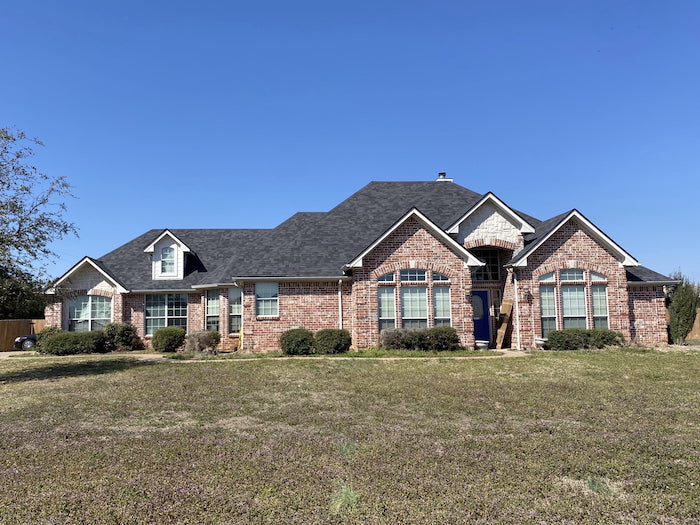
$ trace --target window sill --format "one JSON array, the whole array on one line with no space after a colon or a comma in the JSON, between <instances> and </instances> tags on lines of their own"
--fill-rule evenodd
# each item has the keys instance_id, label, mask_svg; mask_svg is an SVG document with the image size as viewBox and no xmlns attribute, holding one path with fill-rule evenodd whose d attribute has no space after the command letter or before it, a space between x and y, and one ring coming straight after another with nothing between
<instances>
[{"instance_id":1,"label":"window sill","mask_svg":"<svg viewBox=\"0 0 700 525\"><path fill-rule=\"evenodd\" d=\"M261 321L279 321L280 318L281 317L272 315L273 316L256 316L256 320Z\"/></svg>"}]
</instances>

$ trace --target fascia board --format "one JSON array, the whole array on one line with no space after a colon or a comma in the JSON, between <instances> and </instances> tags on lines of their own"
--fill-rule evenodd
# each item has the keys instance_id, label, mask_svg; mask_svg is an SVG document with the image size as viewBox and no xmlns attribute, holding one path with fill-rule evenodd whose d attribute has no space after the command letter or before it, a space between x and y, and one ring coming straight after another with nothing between
<instances>
[{"instance_id":1,"label":"fascia board","mask_svg":"<svg viewBox=\"0 0 700 525\"><path fill-rule=\"evenodd\" d=\"M484 266L483 262L479 260L453 239L443 230L436 225L416 208L413 208L397 221L368 247L349 263L342 268L358 268L363 266L363 258L380 244L408 219L414 217L437 238L445 244L456 254L462 258L467 266Z\"/></svg>"},{"instance_id":2,"label":"fascia board","mask_svg":"<svg viewBox=\"0 0 700 525\"><path fill-rule=\"evenodd\" d=\"M556 227L551 230L548 234L534 245L528 248L525 254L515 263L511 266L518 267L527 267L527 257L553 236L558 231L570 220L574 218L580 221L589 234L600 243L618 254L620 258L620 263L624 266L639 266L640 263L591 222L577 210L572 210L572 212L562 219Z\"/></svg>"},{"instance_id":3,"label":"fascia board","mask_svg":"<svg viewBox=\"0 0 700 525\"><path fill-rule=\"evenodd\" d=\"M183 252L191 252L190 248L169 230L165 229L155 240L144 249L144 253L153 253L156 245L163 237L168 236L181 246Z\"/></svg>"},{"instance_id":4,"label":"fascia board","mask_svg":"<svg viewBox=\"0 0 700 525\"><path fill-rule=\"evenodd\" d=\"M205 284L193 285L191 289L209 289L219 287L230 287L235 286L241 282L318 282L320 281L325 282L350 281L352 277L344 276L258 276L238 276L232 278L232 281L227 283Z\"/></svg>"},{"instance_id":5,"label":"fascia board","mask_svg":"<svg viewBox=\"0 0 700 525\"><path fill-rule=\"evenodd\" d=\"M128 290L121 285L118 280L105 271L99 266L89 257L86 256L77 263L55 282L54 285L45 293L54 294L55 290L58 286L86 264L90 265L95 270L103 276L104 278L113 283L119 293L128 293Z\"/></svg>"},{"instance_id":6,"label":"fascia board","mask_svg":"<svg viewBox=\"0 0 700 525\"><path fill-rule=\"evenodd\" d=\"M481 207L488 202L492 202L504 214L516 222L520 223L519 231L523 234L528 233L534 233L535 228L514 211L495 195L493 193L489 192L478 202L471 208L458 220L445 231L450 234L458 233L460 224L476 212Z\"/></svg>"}]
</instances>

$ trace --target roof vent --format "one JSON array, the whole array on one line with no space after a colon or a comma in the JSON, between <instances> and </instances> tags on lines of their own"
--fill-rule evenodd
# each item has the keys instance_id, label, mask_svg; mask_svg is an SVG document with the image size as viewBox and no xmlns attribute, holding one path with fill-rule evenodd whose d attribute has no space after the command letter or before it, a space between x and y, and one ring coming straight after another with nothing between
<instances>
[{"instance_id":1,"label":"roof vent","mask_svg":"<svg viewBox=\"0 0 700 525\"><path fill-rule=\"evenodd\" d=\"M453 179L451 178L447 178L446 173L447 172L439 172L438 174L438 178L435 180L438 182L442 181L447 182L453 182Z\"/></svg>"}]
</instances>

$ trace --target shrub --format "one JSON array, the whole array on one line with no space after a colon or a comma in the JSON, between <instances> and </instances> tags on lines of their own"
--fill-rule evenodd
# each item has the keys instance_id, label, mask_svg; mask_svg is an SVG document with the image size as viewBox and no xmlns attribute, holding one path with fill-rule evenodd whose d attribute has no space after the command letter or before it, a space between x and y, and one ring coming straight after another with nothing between
<instances>
[{"instance_id":1,"label":"shrub","mask_svg":"<svg viewBox=\"0 0 700 525\"><path fill-rule=\"evenodd\" d=\"M621 333L605 329L567 329L563 330L553 331L548 334L547 348L553 350L572 350L596 348L603 348L607 346L620 346L623 342L623 337Z\"/></svg>"},{"instance_id":2,"label":"shrub","mask_svg":"<svg viewBox=\"0 0 700 525\"><path fill-rule=\"evenodd\" d=\"M178 348L182 346L185 340L186 333L184 329L180 327L163 327L156 330L153 335L152 340L153 349L160 352L175 352Z\"/></svg>"},{"instance_id":3,"label":"shrub","mask_svg":"<svg viewBox=\"0 0 700 525\"><path fill-rule=\"evenodd\" d=\"M285 331L281 334L279 342L281 348L284 354L289 355L306 355L314 353L314 338L312 333L308 330L304 328L298 328Z\"/></svg>"},{"instance_id":4,"label":"shrub","mask_svg":"<svg viewBox=\"0 0 700 525\"><path fill-rule=\"evenodd\" d=\"M219 331L204 330L188 334L185 346L185 352L202 352L206 351L208 353L216 354L216 348L220 341L221 337Z\"/></svg>"},{"instance_id":5,"label":"shrub","mask_svg":"<svg viewBox=\"0 0 700 525\"><path fill-rule=\"evenodd\" d=\"M61 328L53 326L55 327L48 327L43 329L37 333L37 351L41 345L46 342L46 340L55 335L63 332Z\"/></svg>"},{"instance_id":6,"label":"shrub","mask_svg":"<svg viewBox=\"0 0 700 525\"><path fill-rule=\"evenodd\" d=\"M380 337L382 346L386 348L399 350L412 348L410 338L410 330L401 328L388 328L381 331Z\"/></svg>"},{"instance_id":7,"label":"shrub","mask_svg":"<svg viewBox=\"0 0 700 525\"><path fill-rule=\"evenodd\" d=\"M129 323L109 323L103 329L105 337L105 344L107 351L124 351L133 350L141 347L141 342L136 333L135 327Z\"/></svg>"},{"instance_id":8,"label":"shrub","mask_svg":"<svg viewBox=\"0 0 700 525\"><path fill-rule=\"evenodd\" d=\"M342 329L326 329L316 332L314 339L314 346L317 353L322 354L334 354L347 352L350 348L351 344L351 336L348 330Z\"/></svg>"},{"instance_id":9,"label":"shrub","mask_svg":"<svg viewBox=\"0 0 700 525\"><path fill-rule=\"evenodd\" d=\"M54 333L48 337L43 337L41 345L37 345L38 352L54 355L88 354L91 353L103 353L107 351L105 347L105 334L101 331L79 332L66 332Z\"/></svg>"},{"instance_id":10,"label":"shrub","mask_svg":"<svg viewBox=\"0 0 700 525\"><path fill-rule=\"evenodd\" d=\"M427 330L425 338L427 349L441 351L460 349L459 337L455 328L450 326L438 326Z\"/></svg>"},{"instance_id":11,"label":"shrub","mask_svg":"<svg viewBox=\"0 0 700 525\"><path fill-rule=\"evenodd\" d=\"M381 332L381 342L383 347L388 348L402 350L417 350L426 351L435 350L439 351L448 350L454 350L460 348L459 339L456 330L452 327L435 327L428 329L386 329Z\"/></svg>"},{"instance_id":12,"label":"shrub","mask_svg":"<svg viewBox=\"0 0 700 525\"><path fill-rule=\"evenodd\" d=\"M684 344L687 336L693 328L698 305L698 289L681 274L677 273L673 277L681 281L674 289L671 296L671 301L668 308L669 316L669 333L671 341L675 344Z\"/></svg>"}]
</instances>

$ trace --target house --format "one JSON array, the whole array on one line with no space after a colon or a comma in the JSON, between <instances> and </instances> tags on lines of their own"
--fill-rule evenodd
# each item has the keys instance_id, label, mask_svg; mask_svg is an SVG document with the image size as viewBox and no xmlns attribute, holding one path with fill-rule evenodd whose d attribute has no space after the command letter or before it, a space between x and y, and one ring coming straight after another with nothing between
<instances>
[{"instance_id":1,"label":"house","mask_svg":"<svg viewBox=\"0 0 700 525\"><path fill-rule=\"evenodd\" d=\"M512 208L491 193L479 194L454 183L441 172L437 180L426 182L372 182L327 212L299 212L273 229L153 229L99 258L85 257L54 283L53 299L46 310L47 325L78 331L96 329L111 321L132 323L146 340L161 326L181 326L190 332L204 329L219 330L224 348L259 352L277 349L280 334L293 327L349 329L355 348L377 345L382 328L454 326L463 344L471 347L478 341L518 348L532 348L552 330L567 328L608 328L621 332L627 340L647 345L667 342L664 287L674 281L645 267L576 209L542 221Z\"/></svg>"}]
</instances>

